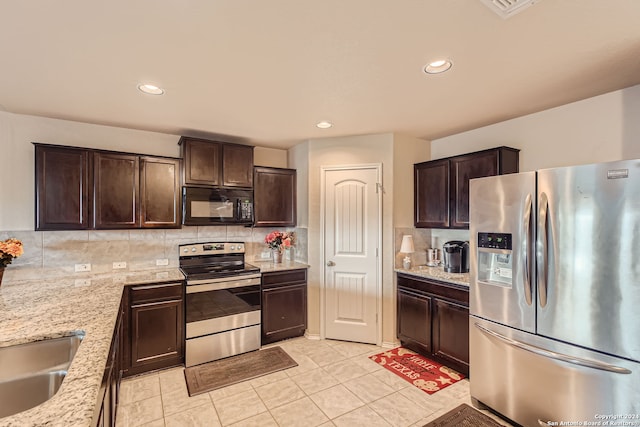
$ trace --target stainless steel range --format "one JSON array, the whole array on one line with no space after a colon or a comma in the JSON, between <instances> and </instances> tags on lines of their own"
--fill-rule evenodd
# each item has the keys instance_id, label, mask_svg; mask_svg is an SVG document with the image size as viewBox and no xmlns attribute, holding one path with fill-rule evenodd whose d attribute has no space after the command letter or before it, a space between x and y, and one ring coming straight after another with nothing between
<instances>
[{"instance_id":1,"label":"stainless steel range","mask_svg":"<svg viewBox=\"0 0 640 427\"><path fill-rule=\"evenodd\" d=\"M250 351L260 349L261 324L261 302L260 289L261 277L259 268L244 262L245 254L245 245L241 242L212 242L194 244L180 245L180 267L186 278L186 334L185 363L188 367Z\"/></svg>"}]
</instances>

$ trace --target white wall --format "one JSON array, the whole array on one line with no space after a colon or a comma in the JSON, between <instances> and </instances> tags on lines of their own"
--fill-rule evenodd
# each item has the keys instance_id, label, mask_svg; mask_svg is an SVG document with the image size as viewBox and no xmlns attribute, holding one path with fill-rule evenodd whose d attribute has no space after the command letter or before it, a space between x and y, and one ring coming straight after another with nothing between
<instances>
[{"instance_id":1,"label":"white wall","mask_svg":"<svg viewBox=\"0 0 640 427\"><path fill-rule=\"evenodd\" d=\"M413 174L413 164L429 160L430 158L430 142L425 140L419 139L406 135L394 134L393 157L393 190L394 204L393 209L394 227L413 227L414 222L413 207L414 202L413 197L414 179Z\"/></svg>"},{"instance_id":2,"label":"white wall","mask_svg":"<svg viewBox=\"0 0 640 427\"><path fill-rule=\"evenodd\" d=\"M639 85L540 112L432 141L431 150L433 159L441 158L503 145L520 149L520 171L528 171L545 168L627 159L640 158L640 85Z\"/></svg>"},{"instance_id":3,"label":"white wall","mask_svg":"<svg viewBox=\"0 0 640 427\"><path fill-rule=\"evenodd\" d=\"M269 148L263 147L255 147L254 152L254 164L257 166L263 166L283 168L288 168L288 153L286 150Z\"/></svg>"},{"instance_id":4,"label":"white wall","mask_svg":"<svg viewBox=\"0 0 640 427\"><path fill-rule=\"evenodd\" d=\"M324 267L320 264L321 256L321 225L320 221L321 207L321 178L320 171L322 166L352 165L359 164L382 164L383 206L381 254L382 272L382 342L387 344L396 342L395 323L395 294L394 275L395 247L394 227L399 223L413 224L412 208L413 204L413 163L429 159L429 142L405 135L385 134L378 134L310 140L289 150L289 163L299 167L298 181L299 185L299 224L308 224L308 261L311 266L308 277L309 282L308 299L309 322L308 333L312 335L319 335L321 330L320 309L320 286Z\"/></svg>"},{"instance_id":5,"label":"white wall","mask_svg":"<svg viewBox=\"0 0 640 427\"><path fill-rule=\"evenodd\" d=\"M177 144L180 136L99 125L0 112L0 189L0 230L34 230L34 201L35 197L34 170L34 150L32 142L36 142L156 155L174 157L180 157L180 149ZM287 150L256 147L253 160L257 165L280 167L287 167Z\"/></svg>"}]
</instances>

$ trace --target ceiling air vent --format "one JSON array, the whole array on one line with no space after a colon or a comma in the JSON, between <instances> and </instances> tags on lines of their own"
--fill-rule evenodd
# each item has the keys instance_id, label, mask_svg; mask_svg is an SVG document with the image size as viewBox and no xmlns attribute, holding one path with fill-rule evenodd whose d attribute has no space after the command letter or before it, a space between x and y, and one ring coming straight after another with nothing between
<instances>
[{"instance_id":1,"label":"ceiling air vent","mask_svg":"<svg viewBox=\"0 0 640 427\"><path fill-rule=\"evenodd\" d=\"M497 14L504 19L506 19L526 9L531 6L539 0L479 0Z\"/></svg>"}]
</instances>

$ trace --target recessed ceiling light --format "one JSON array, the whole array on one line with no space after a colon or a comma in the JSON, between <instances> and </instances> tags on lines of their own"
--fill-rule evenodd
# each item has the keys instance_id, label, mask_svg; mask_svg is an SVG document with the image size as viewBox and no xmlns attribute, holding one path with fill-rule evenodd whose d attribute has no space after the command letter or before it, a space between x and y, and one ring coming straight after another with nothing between
<instances>
[{"instance_id":1,"label":"recessed ceiling light","mask_svg":"<svg viewBox=\"0 0 640 427\"><path fill-rule=\"evenodd\" d=\"M150 84L138 84L138 89L144 93L154 95L160 95L164 94L164 90L161 88L157 86Z\"/></svg>"},{"instance_id":2,"label":"recessed ceiling light","mask_svg":"<svg viewBox=\"0 0 640 427\"><path fill-rule=\"evenodd\" d=\"M326 121L322 121L318 123L317 122L316 126L321 129L327 129L332 127L334 125L330 122Z\"/></svg>"},{"instance_id":3,"label":"recessed ceiling light","mask_svg":"<svg viewBox=\"0 0 640 427\"><path fill-rule=\"evenodd\" d=\"M447 59L442 59L433 61L426 65L423 69L425 73L430 74L435 74L442 73L448 70L453 66L452 61Z\"/></svg>"}]
</instances>

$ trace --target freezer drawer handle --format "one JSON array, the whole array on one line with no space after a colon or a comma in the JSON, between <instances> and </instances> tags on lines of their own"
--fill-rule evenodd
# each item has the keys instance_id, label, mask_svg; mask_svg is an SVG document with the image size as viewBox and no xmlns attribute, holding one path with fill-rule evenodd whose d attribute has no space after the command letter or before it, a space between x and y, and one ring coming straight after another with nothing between
<instances>
[{"instance_id":1,"label":"freezer drawer handle","mask_svg":"<svg viewBox=\"0 0 640 427\"><path fill-rule=\"evenodd\" d=\"M504 336L498 333L485 328L477 323L474 323L475 327L483 332L496 338L510 345L538 355L585 367L597 369L622 374L630 374L633 372L625 368L598 361L580 358L559 353L521 342Z\"/></svg>"}]
</instances>

